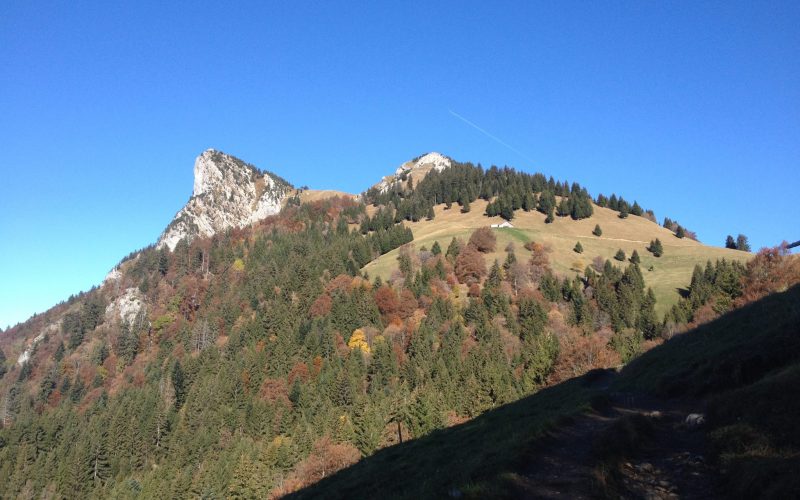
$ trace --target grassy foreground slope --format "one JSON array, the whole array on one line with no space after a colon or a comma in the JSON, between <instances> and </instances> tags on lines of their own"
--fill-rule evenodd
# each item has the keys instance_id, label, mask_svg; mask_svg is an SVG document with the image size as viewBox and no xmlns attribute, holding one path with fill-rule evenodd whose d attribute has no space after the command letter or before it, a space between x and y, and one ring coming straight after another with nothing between
<instances>
[{"instance_id":1,"label":"grassy foreground slope","mask_svg":"<svg viewBox=\"0 0 800 500\"><path fill-rule=\"evenodd\" d=\"M800 412L797 388L800 384L800 284L785 292L774 294L674 338L646 353L622 370L610 390L662 398L703 398L707 403L708 425L703 429L712 447L713 468L724 471L726 494L736 498L790 498L800 491L800 431L797 422ZM437 431L428 436L385 449L291 496L295 498L442 498L454 491L470 499L493 491L492 496L524 497L525 491L510 489L506 479L523 472L543 433L565 417L589 408L592 400L602 389L592 388L592 373L573 379L487 413L461 425Z\"/></svg>"},{"instance_id":2,"label":"grassy foreground slope","mask_svg":"<svg viewBox=\"0 0 800 500\"><path fill-rule=\"evenodd\" d=\"M680 289L688 288L695 265L722 259L746 261L752 255L748 253L705 245L687 238L679 239L670 231L642 217L631 215L625 219L618 218L618 212L595 205L593 217L576 221L568 217L559 217L551 224L544 223L545 215L538 212L517 210L511 223L515 227L497 229L498 244L495 253L487 255L487 264L498 258L502 262L505 257L504 249L509 242L515 243L518 258L527 260L531 253L522 247L529 241L547 244L552 250L550 260L555 271L562 274L582 273L596 256L611 260L620 248L629 257L635 249L641 258L645 281L655 292L657 300L656 309L661 315L678 301ZM479 199L474 202L469 213L461 213L457 204L448 210L442 205L435 206L435 219L404 223L413 230L415 248L430 247L437 239L444 249L454 236L467 240L475 228L503 222L501 217L486 217L485 212L487 202ZM363 269L371 275L387 279L396 268L399 250L393 250L370 263ZM646 250L650 241L659 238L664 246L664 254L658 259ZM596 237L591 233L597 223L601 226L602 236ZM584 252L578 255L572 250L579 240Z\"/></svg>"},{"instance_id":3,"label":"grassy foreground slope","mask_svg":"<svg viewBox=\"0 0 800 500\"><path fill-rule=\"evenodd\" d=\"M787 291L771 295L678 337L644 354L626 367L614 385L617 390L638 391L670 398L699 397L707 400L708 437L731 495L740 498L796 498L800 488L800 429L798 422L800 412L800 284Z\"/></svg>"}]
</instances>

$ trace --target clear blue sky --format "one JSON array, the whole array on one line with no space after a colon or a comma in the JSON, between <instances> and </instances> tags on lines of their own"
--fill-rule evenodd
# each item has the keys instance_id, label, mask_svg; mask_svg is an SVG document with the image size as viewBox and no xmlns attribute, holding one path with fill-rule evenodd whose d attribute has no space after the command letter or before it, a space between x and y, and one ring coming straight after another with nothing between
<instances>
[{"instance_id":1,"label":"clear blue sky","mask_svg":"<svg viewBox=\"0 0 800 500\"><path fill-rule=\"evenodd\" d=\"M232 3L216 2L24 2L5 2L0 25L0 326L12 324L96 283L127 253L153 242L191 193L193 158L211 146L275 171L295 184L359 192L409 158L434 149L460 160L511 166L581 182L594 194L614 191L681 222L708 244L721 245L727 234L747 233L755 247L800 238L800 2L440 2L370 2L335 5L331 2ZM456 118L448 110L458 113L513 147L506 147Z\"/></svg>"}]
</instances>

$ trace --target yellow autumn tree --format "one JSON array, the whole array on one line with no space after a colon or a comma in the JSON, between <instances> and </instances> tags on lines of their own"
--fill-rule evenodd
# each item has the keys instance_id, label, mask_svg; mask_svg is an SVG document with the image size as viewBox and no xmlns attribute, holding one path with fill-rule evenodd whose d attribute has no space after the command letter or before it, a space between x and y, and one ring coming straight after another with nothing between
<instances>
[{"instance_id":1,"label":"yellow autumn tree","mask_svg":"<svg viewBox=\"0 0 800 500\"><path fill-rule=\"evenodd\" d=\"M348 343L348 347L352 350L359 348L364 353L368 354L371 352L370 347L366 340L366 336L362 328L354 330Z\"/></svg>"}]
</instances>

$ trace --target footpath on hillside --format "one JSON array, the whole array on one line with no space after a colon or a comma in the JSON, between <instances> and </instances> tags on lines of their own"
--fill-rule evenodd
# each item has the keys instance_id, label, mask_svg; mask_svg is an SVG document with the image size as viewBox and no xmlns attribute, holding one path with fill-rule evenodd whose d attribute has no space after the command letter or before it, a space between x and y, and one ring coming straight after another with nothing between
<instances>
[{"instance_id":1,"label":"footpath on hillside","mask_svg":"<svg viewBox=\"0 0 800 500\"><path fill-rule=\"evenodd\" d=\"M696 499L723 498L718 488L718 474L706 462L707 455L705 434L702 430L702 420L698 421L704 410L701 402L686 400L661 400L640 394L611 392L610 385L617 373L609 370L600 372L590 385L602 392L593 405L596 409L559 427L537 443L520 474L518 487L522 498L551 499L617 498L665 499Z\"/></svg>"}]
</instances>

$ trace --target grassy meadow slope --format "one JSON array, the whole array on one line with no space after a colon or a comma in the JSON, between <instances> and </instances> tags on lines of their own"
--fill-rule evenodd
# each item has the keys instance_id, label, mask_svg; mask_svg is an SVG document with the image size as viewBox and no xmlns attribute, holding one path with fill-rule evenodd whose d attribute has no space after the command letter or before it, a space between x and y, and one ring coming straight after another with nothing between
<instances>
[{"instance_id":1,"label":"grassy meadow slope","mask_svg":"<svg viewBox=\"0 0 800 500\"><path fill-rule=\"evenodd\" d=\"M641 265L647 285L653 288L657 299L656 311L662 314L678 301L680 289L684 289L689 285L694 266L718 259L747 260L752 254L702 244L687 238L679 239L670 231L642 217L631 215L625 219L619 219L618 212L595 205L593 217L575 221L568 217L557 217L552 224L544 224L545 216L538 212L517 210L512 221L514 228L497 228L498 243L496 253L487 255L487 265L497 258L501 263L505 257L504 249L509 242L515 243L518 258L527 260L531 253L522 247L530 240L548 245L552 250L550 257L554 270L561 275L582 272L597 255L611 260L620 248L629 257L634 250L638 251L642 261ZM430 247L437 239L444 250L454 236L467 240L474 229L503 221L500 217L486 217L485 212L487 202L479 199L474 202L469 213L463 214L457 205L448 210L441 204L434 208L436 217L432 221L404 222L413 230L415 247ZM364 267L371 277L380 276L385 280L397 266L396 259L400 250L393 250ZM658 237L664 246L664 253L659 259L646 250L650 241ZM601 237L593 236L592 231L597 223L603 230ZM573 248L579 240L584 249L582 254L574 253Z\"/></svg>"}]
</instances>

